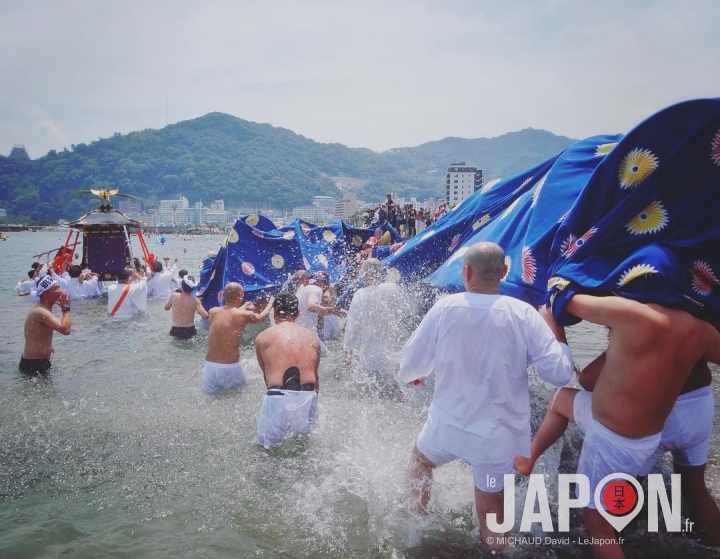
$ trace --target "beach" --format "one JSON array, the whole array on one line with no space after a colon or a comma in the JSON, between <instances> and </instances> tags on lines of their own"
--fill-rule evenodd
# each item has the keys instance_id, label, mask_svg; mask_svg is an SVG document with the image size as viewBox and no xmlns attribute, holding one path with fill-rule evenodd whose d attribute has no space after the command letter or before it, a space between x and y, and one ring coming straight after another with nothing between
<instances>
[{"instance_id":1,"label":"beach","mask_svg":"<svg viewBox=\"0 0 720 559\"><path fill-rule=\"evenodd\" d=\"M27 380L16 369L23 349L23 321L32 301L16 295L12 287L28 270L34 254L62 245L67 233L12 233L0 246L6 265L0 272L0 321L3 331L0 354L0 557L375 557L379 558L490 557L481 547L473 509L471 468L458 462L437 470L430 515L419 521L405 510L405 470L414 441L424 422L432 396L431 386L402 389L391 397L363 394L342 365L342 341L329 341L331 356L320 363L319 420L308 442L289 441L269 453L254 445L257 418L265 388L251 339L244 341L240 359L250 382L244 390L217 395L204 394L199 383L207 342L207 330L201 326L194 340L183 342L169 337L170 317L161 299L149 300L146 314L126 322L108 322L105 299L72 302L73 329L69 336L54 335L53 371L48 379ZM713 552L680 534L647 534L637 520L623 534L628 557L714 557ZM222 236L181 237L168 235L164 247L150 241L149 247L158 257L169 256L197 277L200 261L225 240ZM585 366L605 347L606 335L601 328L581 323L567 332L578 365ZM548 486L556 487L555 472L577 460L579 433L574 427L564 440L541 458L535 472L550 474ZM522 546L513 556L588 557L587 546L564 542L560 533ZM720 496L720 415L717 411L707 476L711 493ZM543 417L550 387L532 376L533 429ZM575 543L584 532L579 518L573 519L570 536ZM713 387L716 405L720 402L720 384L715 367ZM524 483L518 475L518 499L524 500Z\"/></svg>"}]
</instances>

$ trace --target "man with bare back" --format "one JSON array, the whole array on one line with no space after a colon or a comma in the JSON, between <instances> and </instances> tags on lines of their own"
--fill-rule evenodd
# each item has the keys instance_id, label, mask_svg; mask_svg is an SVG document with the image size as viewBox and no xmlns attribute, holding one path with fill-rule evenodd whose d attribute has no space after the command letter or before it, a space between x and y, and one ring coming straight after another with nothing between
<instances>
[{"instance_id":1,"label":"man with bare back","mask_svg":"<svg viewBox=\"0 0 720 559\"><path fill-rule=\"evenodd\" d=\"M694 392L708 382L705 361L720 363L720 333L710 324L683 311L654 304L645 304L615 296L601 297L579 294L571 298L564 310L582 319L609 327L609 339L607 351L593 362L580 377L581 385L594 391L588 392L560 389L551 402L548 413L534 440L530 459L516 457L515 466L522 473L529 473L540 452L551 445L562 433L569 417L586 431L577 472L589 476L591 501L584 511L585 524L589 535L600 541L614 540L614 545L592 546L593 557L609 558L624 557L611 526L594 507L593 495L596 487L605 476L616 472L638 475L648 473L647 467L660 445L666 423L680 395ZM559 327L555 333L560 341L564 341L564 331Z\"/></svg>"},{"instance_id":2,"label":"man with bare back","mask_svg":"<svg viewBox=\"0 0 720 559\"><path fill-rule=\"evenodd\" d=\"M256 354L268 389L263 401L258 423L257 438L258 444L267 448L278 445L287 434L308 434L316 415L317 395L319 388L318 368L321 350L321 342L315 333L295 323L299 312L298 299L294 294L285 292L278 295L274 302L274 317L276 325L260 333L256 340Z\"/></svg>"},{"instance_id":3,"label":"man with bare back","mask_svg":"<svg viewBox=\"0 0 720 559\"><path fill-rule=\"evenodd\" d=\"M185 276L180 281L180 290L171 292L163 309L172 311L172 327L170 331L170 335L183 340L191 338L196 335L195 318L196 313L204 319L208 318L208 312L203 308L199 299L192 294L193 289L195 289L196 285L191 277Z\"/></svg>"},{"instance_id":4,"label":"man with bare back","mask_svg":"<svg viewBox=\"0 0 720 559\"><path fill-rule=\"evenodd\" d=\"M204 391L210 393L223 389L238 388L246 384L245 373L240 363L240 345L243 333L247 325L260 322L268 316L272 305L272 301L260 312L255 312L254 305L250 302L243 304L244 291L241 285L235 282L231 282L226 285L223 292L225 302L225 306L212 308L209 313L208 349L202 375L202 386Z\"/></svg>"},{"instance_id":5,"label":"man with bare back","mask_svg":"<svg viewBox=\"0 0 720 559\"><path fill-rule=\"evenodd\" d=\"M61 290L58 281L51 276L45 276L37 285L36 292L39 302L32 307L27 316L24 327L25 344L19 367L22 373L32 376L49 373L51 366L50 357L54 350L52 344L54 331L66 336L71 332L70 301L69 293ZM51 311L55 304L61 306L62 318L58 319Z\"/></svg>"}]
</instances>

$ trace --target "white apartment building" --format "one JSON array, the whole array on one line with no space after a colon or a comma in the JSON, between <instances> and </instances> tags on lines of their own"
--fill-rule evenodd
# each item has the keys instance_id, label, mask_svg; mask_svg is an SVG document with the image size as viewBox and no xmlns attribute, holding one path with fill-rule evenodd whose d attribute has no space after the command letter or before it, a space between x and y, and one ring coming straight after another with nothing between
<instances>
[{"instance_id":1,"label":"white apartment building","mask_svg":"<svg viewBox=\"0 0 720 559\"><path fill-rule=\"evenodd\" d=\"M482 187L483 175L483 171L473 166L468 166L463 162L451 164L447 169L446 180L446 192L445 201L454 206L460 203Z\"/></svg>"},{"instance_id":2,"label":"white apartment building","mask_svg":"<svg viewBox=\"0 0 720 559\"><path fill-rule=\"evenodd\" d=\"M335 200L334 207L334 219L347 219L356 213L358 205L357 196L352 193L345 193L342 198Z\"/></svg>"},{"instance_id":3,"label":"white apartment building","mask_svg":"<svg viewBox=\"0 0 720 559\"><path fill-rule=\"evenodd\" d=\"M189 208L189 203L187 198L182 195L180 195L178 199L172 200L161 200L159 208L160 221L169 224L185 222L185 210Z\"/></svg>"}]
</instances>

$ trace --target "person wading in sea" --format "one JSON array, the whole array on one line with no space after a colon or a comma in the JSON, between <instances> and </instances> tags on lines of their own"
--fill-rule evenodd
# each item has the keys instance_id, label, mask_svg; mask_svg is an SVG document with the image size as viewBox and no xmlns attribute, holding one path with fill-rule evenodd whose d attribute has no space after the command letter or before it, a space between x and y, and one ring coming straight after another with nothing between
<instances>
[{"instance_id":1,"label":"person wading in sea","mask_svg":"<svg viewBox=\"0 0 720 559\"><path fill-rule=\"evenodd\" d=\"M71 331L70 297L68 293L61 290L58 281L51 276L46 276L37 284L36 295L40 300L29 311L25 322L24 329L25 344L19 367L22 372L28 375L36 375L49 373L51 366L50 357L54 350L52 344L54 331L67 336ZM51 311L56 304L61 307L62 316L59 320Z\"/></svg>"},{"instance_id":2,"label":"person wading in sea","mask_svg":"<svg viewBox=\"0 0 720 559\"><path fill-rule=\"evenodd\" d=\"M210 393L223 389L238 388L246 385L246 378L245 373L240 363L240 345L243 333L248 324L261 322L268 316L272 307L272 298L264 310L260 312L255 312L253 303L248 302L243 304L244 291L240 283L232 282L226 285L223 291L225 306L212 308L209 313L208 348L202 374L202 386L204 391Z\"/></svg>"},{"instance_id":3,"label":"person wading in sea","mask_svg":"<svg viewBox=\"0 0 720 559\"><path fill-rule=\"evenodd\" d=\"M294 323L299 311L297 296L286 292L278 295L274 302L274 317L276 325L260 333L256 340L256 354L268 389L262 403L257 432L257 441L260 446L268 447L277 446L287 434L308 434L316 415L317 394L319 390L318 370L321 348L320 340L313 332Z\"/></svg>"},{"instance_id":4,"label":"person wading in sea","mask_svg":"<svg viewBox=\"0 0 720 559\"><path fill-rule=\"evenodd\" d=\"M185 276L180 281L180 292L174 291L171 293L164 307L165 310L172 310L172 327L170 331L170 335L180 339L189 339L196 335L195 318L195 314L200 315L202 319L207 319L209 315L207 311L203 308L199 299L191 294L196 285L190 276Z\"/></svg>"}]
</instances>

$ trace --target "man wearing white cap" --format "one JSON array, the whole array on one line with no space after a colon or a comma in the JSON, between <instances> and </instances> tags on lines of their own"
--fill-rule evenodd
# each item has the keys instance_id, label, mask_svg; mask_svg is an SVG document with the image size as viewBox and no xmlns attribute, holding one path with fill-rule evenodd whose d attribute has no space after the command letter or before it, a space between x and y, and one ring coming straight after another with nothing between
<instances>
[{"instance_id":1,"label":"man wearing white cap","mask_svg":"<svg viewBox=\"0 0 720 559\"><path fill-rule=\"evenodd\" d=\"M19 367L22 372L29 375L47 374L51 367L50 357L53 352L52 340L54 331L67 336L71 331L70 300L69 294L61 290L58 282L52 276L46 276L38 283L35 294L39 301L32 307L27 316L24 327L25 344ZM58 319L51 311L55 304L61 306L62 318Z\"/></svg>"},{"instance_id":2,"label":"man wearing white cap","mask_svg":"<svg viewBox=\"0 0 720 559\"><path fill-rule=\"evenodd\" d=\"M196 313L204 319L208 319L208 312L203 308L199 299L193 295L193 291L197 286L192 276L184 276L180 281L180 291L173 291L170 295L164 307L165 310L172 310L172 327L169 334L179 339L189 339L196 335L195 318Z\"/></svg>"}]
</instances>

